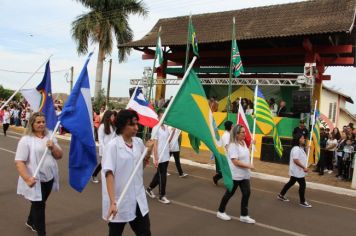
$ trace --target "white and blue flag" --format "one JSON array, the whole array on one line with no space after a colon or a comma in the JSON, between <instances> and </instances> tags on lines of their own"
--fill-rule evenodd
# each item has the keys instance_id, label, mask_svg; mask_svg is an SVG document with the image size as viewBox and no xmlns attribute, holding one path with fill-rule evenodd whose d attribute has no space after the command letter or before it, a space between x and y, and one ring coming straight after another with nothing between
<instances>
[{"instance_id":1,"label":"white and blue flag","mask_svg":"<svg viewBox=\"0 0 356 236\"><path fill-rule=\"evenodd\" d=\"M89 80L87 68L92 53L90 53L74 87L68 99L65 104L59 119L63 127L70 132L72 136L71 139L69 155L69 181L71 186L76 190L80 192L83 190L90 179L95 167L97 163L96 154L96 149L93 128L93 116Z\"/></svg>"}]
</instances>

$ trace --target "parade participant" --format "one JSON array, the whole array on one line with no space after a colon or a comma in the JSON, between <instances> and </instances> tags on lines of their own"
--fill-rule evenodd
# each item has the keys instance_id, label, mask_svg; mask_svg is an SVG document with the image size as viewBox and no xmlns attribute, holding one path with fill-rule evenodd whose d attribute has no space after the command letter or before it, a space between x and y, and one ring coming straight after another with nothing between
<instances>
[{"instance_id":1,"label":"parade participant","mask_svg":"<svg viewBox=\"0 0 356 236\"><path fill-rule=\"evenodd\" d=\"M227 147L230 142L230 132L232 128L233 124L232 122L228 120L227 122L226 120L224 124L225 130L222 136L221 141L222 139L222 144L225 150L225 154L227 155ZM222 174L220 170L220 168L217 161L215 161L216 167L216 173L213 178L213 181L215 185L217 185L219 180L222 178Z\"/></svg>"},{"instance_id":2,"label":"parade participant","mask_svg":"<svg viewBox=\"0 0 356 236\"><path fill-rule=\"evenodd\" d=\"M282 201L288 202L289 200L285 195L290 188L298 181L299 187L299 191L300 205L309 208L313 207L305 200L305 194L306 184L305 177L309 168L305 167L307 160L307 156L305 150L305 136L300 133L293 138L292 151L291 149L290 158L289 171L290 179L288 183L284 186L277 198Z\"/></svg>"},{"instance_id":3,"label":"parade participant","mask_svg":"<svg viewBox=\"0 0 356 236\"><path fill-rule=\"evenodd\" d=\"M4 108L3 121L3 131L5 137L10 124L10 115L9 108L7 107Z\"/></svg>"},{"instance_id":4,"label":"parade participant","mask_svg":"<svg viewBox=\"0 0 356 236\"><path fill-rule=\"evenodd\" d=\"M250 151L245 142L245 131L244 127L240 125L236 125L236 126L232 128L230 142L227 149L228 153L228 158L232 176L233 180L233 188L231 192L227 189L222 199L217 213L217 217L223 220L231 220L231 217L225 213L225 209L227 204L230 199L234 194L239 186L242 194L240 221L246 223L255 223L255 220L249 217L248 210L248 205L250 194L250 178L251 174L250 170L254 168L250 161Z\"/></svg>"},{"instance_id":5,"label":"parade participant","mask_svg":"<svg viewBox=\"0 0 356 236\"><path fill-rule=\"evenodd\" d=\"M35 112L30 118L26 133L19 141L15 157L15 164L20 176L18 182L17 193L24 196L27 200L31 201L31 207L29 215L25 225L33 231L37 231L38 235L46 235L45 214L46 201L52 191L58 191L59 187L59 181L58 168L56 160L61 159L63 154L61 149L58 144L56 139L50 140L51 133L46 128L45 118L44 114L40 112ZM33 175L42 156L46 148L47 146L49 150L44 158L44 161L36 178Z\"/></svg>"},{"instance_id":6,"label":"parade participant","mask_svg":"<svg viewBox=\"0 0 356 236\"><path fill-rule=\"evenodd\" d=\"M98 129L99 152L99 156L102 157L105 146L115 137L115 126L114 128L115 122L115 117L116 119L114 112L107 110L104 114L100 125ZM99 162L92 175L92 182L95 183L99 183L99 181L97 177L98 173L101 171L102 167L101 162Z\"/></svg>"},{"instance_id":7,"label":"parade participant","mask_svg":"<svg viewBox=\"0 0 356 236\"><path fill-rule=\"evenodd\" d=\"M178 132L180 132L178 129L171 127L169 127L170 134L169 144L170 156L174 155L173 156L175 160L176 167L179 175L179 177L183 178L189 175L185 173L184 173L181 166L180 159L180 145L179 140L181 136L181 133L180 133L177 135Z\"/></svg>"},{"instance_id":8,"label":"parade participant","mask_svg":"<svg viewBox=\"0 0 356 236\"><path fill-rule=\"evenodd\" d=\"M169 204L170 202L166 197L166 192L167 172L169 161L170 156L169 155L169 147L165 147L166 142L169 138L169 134L168 127L163 124L160 126L155 126L152 131L153 135L154 133L158 134L154 138L154 146L153 150L154 160L154 164L157 170L149 186L146 190L147 195L152 198L155 198L155 195L152 190L158 185L159 187L159 196L158 201L165 204ZM160 121L163 114L163 110L158 110L157 114Z\"/></svg>"},{"instance_id":9,"label":"parade participant","mask_svg":"<svg viewBox=\"0 0 356 236\"><path fill-rule=\"evenodd\" d=\"M136 112L132 110L122 110L118 113L115 125L117 136L112 139L106 146L104 151L102 171L106 180L106 188L102 188L102 217L107 221L112 214L113 218L108 222L109 232L109 236L117 236L122 235L126 223L129 223L136 235L148 236L151 235L150 228L149 211L143 183L143 169L149 161L152 148L152 142L146 143L149 149L145 157L144 161L139 168L124 197L123 204L116 205L117 200L120 196L133 170L144 152L145 146L142 140L136 136L138 129L138 116Z\"/></svg>"}]
</instances>

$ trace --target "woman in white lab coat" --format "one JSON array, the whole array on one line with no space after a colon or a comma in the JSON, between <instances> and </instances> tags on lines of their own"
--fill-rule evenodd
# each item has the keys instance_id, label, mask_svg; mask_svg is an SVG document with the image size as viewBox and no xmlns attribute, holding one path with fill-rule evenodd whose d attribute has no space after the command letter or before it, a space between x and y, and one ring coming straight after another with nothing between
<instances>
[{"instance_id":1,"label":"woman in white lab coat","mask_svg":"<svg viewBox=\"0 0 356 236\"><path fill-rule=\"evenodd\" d=\"M146 143L149 148L143 163L138 163L141 165L136 174L124 197L121 205L117 206L116 203L122 192L132 172L144 151L145 147L142 140L136 136L138 129L138 116L136 112L131 110L121 110L118 114L116 121L116 132L117 136L109 142L104 151L102 167L102 172L104 173L106 181L106 191L102 192L103 209L102 213L103 219L108 220L111 215L115 216L108 222L109 230L109 236L115 236L122 235L126 223L129 223L136 235L148 236L151 235L150 228L149 211L143 183L143 168L149 161L152 146L152 142Z\"/></svg>"},{"instance_id":2,"label":"woman in white lab coat","mask_svg":"<svg viewBox=\"0 0 356 236\"><path fill-rule=\"evenodd\" d=\"M45 214L46 201L52 190L58 191L59 187L59 180L57 160L62 158L63 153L58 144L56 139L50 140L51 133L46 128L45 115L40 112L36 112L30 117L28 126L26 130L26 134L20 140L17 147L15 158L16 167L20 175L18 181L17 193L24 196L27 200L31 201L31 207L29 215L25 225L33 231L37 231L38 235L46 235ZM33 177L34 173L46 147L50 148L45 158L42 166L37 177Z\"/></svg>"}]
</instances>

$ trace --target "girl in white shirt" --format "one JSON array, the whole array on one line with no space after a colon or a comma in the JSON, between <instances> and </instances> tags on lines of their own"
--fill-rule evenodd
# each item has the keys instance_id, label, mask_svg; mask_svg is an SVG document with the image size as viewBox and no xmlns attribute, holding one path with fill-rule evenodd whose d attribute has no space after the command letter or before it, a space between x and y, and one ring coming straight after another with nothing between
<instances>
[{"instance_id":1,"label":"girl in white shirt","mask_svg":"<svg viewBox=\"0 0 356 236\"><path fill-rule=\"evenodd\" d=\"M24 196L27 199L31 201L31 209L27 221L25 225L33 231L37 231L38 235L46 235L45 218L45 209L46 201L50 194L51 190L58 191L59 187L59 181L58 168L56 160L61 159L63 154L61 148L59 147L56 139L50 140L51 133L46 128L45 118L44 114L40 112L35 112L30 118L28 126L26 130L26 135L21 138L18 144L15 159L15 164L20 176L18 182L17 193ZM42 166L37 177L32 177L42 156L47 146L49 150L46 155Z\"/></svg>"},{"instance_id":2,"label":"girl in white shirt","mask_svg":"<svg viewBox=\"0 0 356 236\"><path fill-rule=\"evenodd\" d=\"M231 192L228 189L225 193L222 199L217 213L217 217L223 220L231 220L231 217L226 214L225 211L226 206L231 197L233 196L239 186L242 194L241 205L241 210L240 221L246 223L255 223L255 220L249 217L248 212L248 205L250 194L250 170L254 168L253 164L251 164L250 157L250 151L245 142L245 131L244 127L240 125L236 125L231 131L231 135L230 142L228 146L228 158L231 172L233 180L233 188Z\"/></svg>"},{"instance_id":3,"label":"girl in white shirt","mask_svg":"<svg viewBox=\"0 0 356 236\"><path fill-rule=\"evenodd\" d=\"M99 152L99 156L102 158L103 154L103 150L105 150L105 146L116 136L115 134L115 130L114 126L116 117L116 112L108 110L104 112L104 115L100 125L98 129ZM99 183L99 181L97 177L98 173L101 171L102 167L101 162L99 162L92 175L92 182L95 183Z\"/></svg>"},{"instance_id":4,"label":"girl in white shirt","mask_svg":"<svg viewBox=\"0 0 356 236\"><path fill-rule=\"evenodd\" d=\"M334 133L330 133L329 135L329 139L327 140L326 147L326 167L328 171L328 172L330 175L333 171L333 160L335 156L335 152L337 148L337 140Z\"/></svg>"},{"instance_id":5,"label":"girl in white shirt","mask_svg":"<svg viewBox=\"0 0 356 236\"><path fill-rule=\"evenodd\" d=\"M296 135L293 139L293 147L290 154L290 158L289 171L290 179L288 183L284 186L277 198L282 201L289 202L289 199L284 196L290 188L298 181L299 187L299 191L300 205L309 208L313 207L305 200L305 194L306 184L305 177L308 170L306 166L307 160L307 155L305 151L305 139L304 135L300 133Z\"/></svg>"},{"instance_id":6,"label":"girl in white shirt","mask_svg":"<svg viewBox=\"0 0 356 236\"><path fill-rule=\"evenodd\" d=\"M178 129L171 127L168 128L170 133L169 146L170 156L174 155L173 156L175 160L176 167L179 175L179 177L183 178L187 176L189 175L185 173L184 173L181 166L180 159L180 146L179 142L181 135L180 129L179 131Z\"/></svg>"},{"instance_id":7,"label":"girl in white shirt","mask_svg":"<svg viewBox=\"0 0 356 236\"><path fill-rule=\"evenodd\" d=\"M118 114L116 121L116 134L118 135L107 144L104 151L102 171L106 179L106 190L102 192L102 199L103 209L102 213L103 219L108 220L110 215L113 215L113 219L108 223L109 229L109 236L118 236L122 235L126 223L129 223L136 235L150 236L150 222L148 212L148 206L143 183L143 168L149 161L150 155L152 148L152 142L147 143L148 151L143 163L138 163L141 165L133 179L124 197L121 205L116 206L117 199L119 198L133 170L137 164L145 148L142 140L136 136L138 129L138 116L136 112L132 110L121 110Z\"/></svg>"},{"instance_id":8,"label":"girl in white shirt","mask_svg":"<svg viewBox=\"0 0 356 236\"><path fill-rule=\"evenodd\" d=\"M158 134L154 138L154 147L153 151L154 159L154 164L157 170L149 186L146 190L147 195L152 198L155 198L155 195L152 190L157 186L159 186L159 196L158 201L164 204L169 204L170 202L166 197L166 192L167 172L170 156L168 144L166 147L165 145L169 138L169 133L168 128L165 124L160 126L156 125L151 132ZM159 110L157 113L160 120L163 114L163 110Z\"/></svg>"}]
</instances>

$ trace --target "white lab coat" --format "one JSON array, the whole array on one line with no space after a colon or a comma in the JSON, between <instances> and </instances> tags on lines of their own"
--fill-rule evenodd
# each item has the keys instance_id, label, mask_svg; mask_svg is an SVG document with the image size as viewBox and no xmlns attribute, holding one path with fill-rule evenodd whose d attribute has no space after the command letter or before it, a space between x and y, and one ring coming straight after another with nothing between
<instances>
[{"instance_id":1,"label":"white lab coat","mask_svg":"<svg viewBox=\"0 0 356 236\"><path fill-rule=\"evenodd\" d=\"M98 127L98 132L99 150L99 156L101 156L103 155L103 151L105 147L116 135L116 134L112 126L110 126L110 129L111 133L109 135L105 133L104 126L104 124L100 124L99 129Z\"/></svg>"},{"instance_id":2,"label":"white lab coat","mask_svg":"<svg viewBox=\"0 0 356 236\"><path fill-rule=\"evenodd\" d=\"M136 137L133 138L133 149L127 147L121 135L119 135L109 142L104 151L102 167L102 173L104 174L109 171L113 171L115 186L114 185L115 193L115 201L119 198L129 178L140 158L143 152L145 147L141 139ZM136 206L138 203L142 216L144 216L149 212L143 181L143 163L142 161L138 170L122 202L118 207L118 212L111 222L130 222L136 218ZM102 193L102 216L106 221L106 219L110 205L110 199L106 188Z\"/></svg>"}]
</instances>

